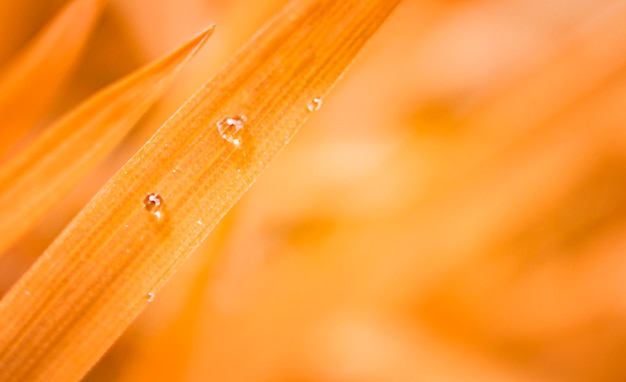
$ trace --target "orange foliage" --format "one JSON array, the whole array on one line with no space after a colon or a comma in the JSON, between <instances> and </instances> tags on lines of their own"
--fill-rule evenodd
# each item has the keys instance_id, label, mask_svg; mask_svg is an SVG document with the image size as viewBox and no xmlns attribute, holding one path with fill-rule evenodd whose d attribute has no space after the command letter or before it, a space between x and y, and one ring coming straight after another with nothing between
<instances>
[{"instance_id":1,"label":"orange foliage","mask_svg":"<svg viewBox=\"0 0 626 382\"><path fill-rule=\"evenodd\" d=\"M513 381L614 382L626 380L622 296L626 243L625 143L626 35L626 7L617 0L546 1L538 0L403 1L336 89L324 96L332 76L316 73L324 87L298 91L302 77L276 76L266 81L256 75L272 65L309 62L333 52L328 62L347 60L353 45L364 43L365 35L332 52L333 39L318 41L315 33L341 21L344 1L331 13L288 38L305 39L311 50L293 57L260 42L254 57L239 56L244 66L231 62L214 86L233 85L229 94L204 90L215 106L201 118L213 121L244 106L250 127L274 117L301 120L306 116L306 101L324 95L322 107L157 296L146 294L162 283L135 269L108 269L122 275L118 284L92 281L103 304L129 292L121 284L135 285L132 313L91 315L123 328L148 300L155 299L87 376L85 381ZM165 54L211 23L217 23L217 33L180 76L173 88L106 161L0 259L0 287L5 293L52 241L70 219L174 111L266 21L276 14L287 1L157 0L147 8L143 0L109 0L72 78L55 95L67 94L40 122L56 118L108 81ZM194 189L191 183L159 182L171 163L166 155L147 169L165 200L164 216L177 212L175 237L200 236L194 223L225 209L239 194L210 193L221 180L199 181L192 205L170 195ZM81 251L107 235L107 221L95 215L72 224L74 238L47 251L68 270L94 255L105 263L110 250ZM127 245L145 257L131 264L150 263L177 251L176 245L140 239L141 197L154 189L140 189L129 203L109 212L111 221L130 211L139 231L106 245L113 251ZM251 138L267 138L258 131L242 137L242 144L219 169L227 172L254 160L257 167L240 178L247 185L267 163L245 148ZM57 11L50 5L45 18L38 14L37 4L0 1L0 10L43 22ZM0 58L17 49L34 26L26 23L0 42ZM201 166L222 155L217 142L208 141L204 151L195 148L189 160ZM251 96L262 90L281 100L296 100L297 108ZM38 312L44 322L62 313L56 304ZM80 290L64 311L79 309L87 291ZM84 276L65 272L75 282L55 281L69 292ZM175 119L191 126L194 122L189 105ZM171 138L173 156L192 138ZM93 351L69 342L62 354ZM183 260L159 263L166 275ZM80 238L88 222L101 230ZM280 150L289 134L269 150ZM240 68L245 82L232 79ZM23 280L18 285L20 292L30 291ZM62 306L62 292L51 290Z\"/></svg>"}]
</instances>

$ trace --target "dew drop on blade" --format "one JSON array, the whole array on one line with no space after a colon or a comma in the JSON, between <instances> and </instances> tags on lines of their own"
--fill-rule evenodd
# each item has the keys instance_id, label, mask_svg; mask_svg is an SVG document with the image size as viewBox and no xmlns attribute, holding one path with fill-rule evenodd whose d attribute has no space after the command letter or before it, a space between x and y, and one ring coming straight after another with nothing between
<instances>
[{"instance_id":1,"label":"dew drop on blade","mask_svg":"<svg viewBox=\"0 0 626 382\"><path fill-rule=\"evenodd\" d=\"M241 145L242 141L243 128L245 127L245 123L247 120L245 116L233 116L231 117L227 117L217 122L218 131L222 138L238 147Z\"/></svg>"},{"instance_id":2,"label":"dew drop on blade","mask_svg":"<svg viewBox=\"0 0 626 382\"><path fill-rule=\"evenodd\" d=\"M308 104L307 108L309 112L312 112L317 111L321 108L322 104L322 99L318 97L316 97Z\"/></svg>"},{"instance_id":3,"label":"dew drop on blade","mask_svg":"<svg viewBox=\"0 0 626 382\"><path fill-rule=\"evenodd\" d=\"M147 303L148 302L152 302L154 299L154 292L149 292L146 296Z\"/></svg>"},{"instance_id":4,"label":"dew drop on blade","mask_svg":"<svg viewBox=\"0 0 626 382\"><path fill-rule=\"evenodd\" d=\"M143 199L144 208L159 219L162 217L162 211L161 211L164 202L162 197L158 194L154 193L150 193Z\"/></svg>"}]
</instances>

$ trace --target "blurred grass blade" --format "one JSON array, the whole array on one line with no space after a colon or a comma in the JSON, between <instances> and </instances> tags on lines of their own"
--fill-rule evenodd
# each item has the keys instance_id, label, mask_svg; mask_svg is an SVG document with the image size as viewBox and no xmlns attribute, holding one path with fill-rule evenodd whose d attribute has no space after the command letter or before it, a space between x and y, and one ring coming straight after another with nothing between
<instances>
[{"instance_id":1,"label":"blurred grass blade","mask_svg":"<svg viewBox=\"0 0 626 382\"><path fill-rule=\"evenodd\" d=\"M76 0L70 2L9 64L3 67L0 73L0 122L3 126L0 130L0 155L10 146L36 124L56 97L67 76L71 71L81 52L97 20L103 5L103 0Z\"/></svg>"},{"instance_id":2,"label":"blurred grass blade","mask_svg":"<svg viewBox=\"0 0 626 382\"><path fill-rule=\"evenodd\" d=\"M0 303L0 379L62 381L78 380L116 339L185 259L202 241L222 217L251 185L316 107L315 98L323 98L345 71L358 52L398 4L400 0L300 0L290 4L219 72L216 77L195 94L101 190ZM231 126L220 134L215 124L223 120Z\"/></svg>"},{"instance_id":3,"label":"blurred grass blade","mask_svg":"<svg viewBox=\"0 0 626 382\"><path fill-rule=\"evenodd\" d=\"M204 43L214 30L212 26L163 59L130 75L108 87L86 101L53 126L27 149L0 169L0 209L4 212L0 217L0 231L5 232L0 239L0 254L4 251L30 228L64 196L117 145L135 123L163 93L175 75Z\"/></svg>"}]
</instances>

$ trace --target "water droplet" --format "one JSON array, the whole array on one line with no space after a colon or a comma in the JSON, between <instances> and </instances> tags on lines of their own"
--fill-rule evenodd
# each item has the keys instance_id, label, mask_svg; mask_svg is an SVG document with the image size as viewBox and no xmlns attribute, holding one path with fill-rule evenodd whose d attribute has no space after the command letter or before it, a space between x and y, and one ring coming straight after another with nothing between
<instances>
[{"instance_id":1,"label":"water droplet","mask_svg":"<svg viewBox=\"0 0 626 382\"><path fill-rule=\"evenodd\" d=\"M147 302L151 302L153 301L155 296L154 292L149 292L146 296L146 298Z\"/></svg>"},{"instance_id":2,"label":"water droplet","mask_svg":"<svg viewBox=\"0 0 626 382\"><path fill-rule=\"evenodd\" d=\"M318 97L316 97L308 104L307 108L309 112L313 112L317 111L321 108L322 104L322 99Z\"/></svg>"},{"instance_id":3,"label":"water droplet","mask_svg":"<svg viewBox=\"0 0 626 382\"><path fill-rule=\"evenodd\" d=\"M197 219L197 224L200 225L204 224L203 223L201 219L199 219L198 221Z\"/></svg>"},{"instance_id":4,"label":"water droplet","mask_svg":"<svg viewBox=\"0 0 626 382\"><path fill-rule=\"evenodd\" d=\"M159 219L163 216L161 210L164 202L162 198L159 194L154 193L150 193L143 199L144 206L146 210L154 215Z\"/></svg>"},{"instance_id":5,"label":"water droplet","mask_svg":"<svg viewBox=\"0 0 626 382\"><path fill-rule=\"evenodd\" d=\"M242 139L243 129L247 120L245 116L233 116L231 117L227 117L217 122L218 131L222 138L238 147L242 144Z\"/></svg>"}]
</instances>

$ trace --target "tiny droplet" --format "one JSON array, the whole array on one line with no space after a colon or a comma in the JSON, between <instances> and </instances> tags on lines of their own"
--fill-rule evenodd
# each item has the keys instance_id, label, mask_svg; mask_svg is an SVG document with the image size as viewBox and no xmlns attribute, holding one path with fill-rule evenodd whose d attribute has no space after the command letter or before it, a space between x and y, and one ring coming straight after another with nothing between
<instances>
[{"instance_id":1,"label":"tiny droplet","mask_svg":"<svg viewBox=\"0 0 626 382\"><path fill-rule=\"evenodd\" d=\"M243 129L247 120L245 116L233 116L231 117L227 117L217 122L218 131L222 138L238 147L242 144L242 139Z\"/></svg>"},{"instance_id":2,"label":"tiny droplet","mask_svg":"<svg viewBox=\"0 0 626 382\"><path fill-rule=\"evenodd\" d=\"M321 108L322 104L322 99L318 97L316 97L308 104L307 108L309 112L312 112L317 111Z\"/></svg>"},{"instance_id":3,"label":"tiny droplet","mask_svg":"<svg viewBox=\"0 0 626 382\"><path fill-rule=\"evenodd\" d=\"M159 194L154 193L150 193L145 197L143 201L145 209L149 212L154 215L159 219L163 216L161 210L164 202L162 198Z\"/></svg>"},{"instance_id":4,"label":"tiny droplet","mask_svg":"<svg viewBox=\"0 0 626 382\"><path fill-rule=\"evenodd\" d=\"M146 296L146 298L147 302L151 302L153 301L155 296L154 292L149 292Z\"/></svg>"},{"instance_id":5,"label":"tiny droplet","mask_svg":"<svg viewBox=\"0 0 626 382\"><path fill-rule=\"evenodd\" d=\"M203 223L201 219L199 219L198 221L197 219L197 224L200 225L204 224Z\"/></svg>"}]
</instances>

